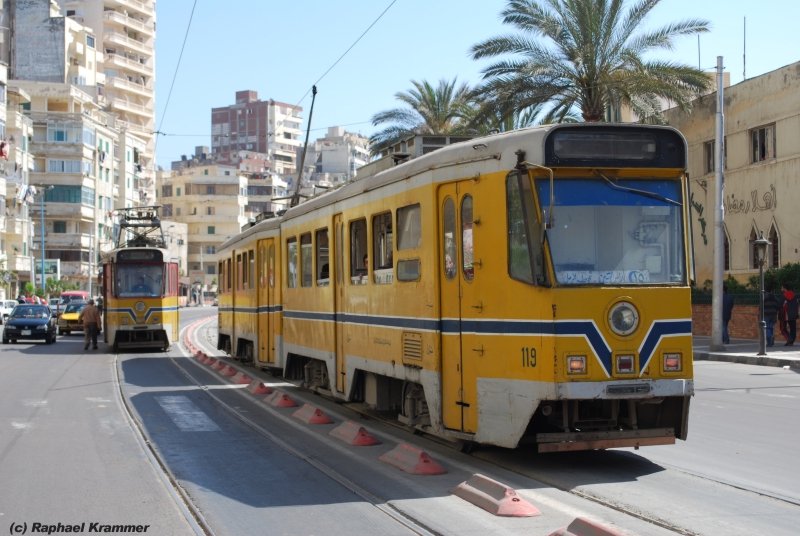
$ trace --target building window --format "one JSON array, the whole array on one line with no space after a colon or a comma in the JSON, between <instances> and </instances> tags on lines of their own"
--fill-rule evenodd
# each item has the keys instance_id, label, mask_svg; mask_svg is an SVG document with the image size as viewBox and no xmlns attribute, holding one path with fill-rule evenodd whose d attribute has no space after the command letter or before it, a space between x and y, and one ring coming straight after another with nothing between
<instances>
[{"instance_id":1,"label":"building window","mask_svg":"<svg viewBox=\"0 0 800 536\"><path fill-rule=\"evenodd\" d=\"M758 236L755 229L751 229L750 238L750 262L751 268L758 269L759 267L757 249L756 243L755 243L758 238Z\"/></svg>"},{"instance_id":2,"label":"building window","mask_svg":"<svg viewBox=\"0 0 800 536\"><path fill-rule=\"evenodd\" d=\"M775 146L776 140L775 129L775 125L773 124L750 130L752 150L752 163L756 163L776 158Z\"/></svg>"},{"instance_id":3,"label":"building window","mask_svg":"<svg viewBox=\"0 0 800 536\"><path fill-rule=\"evenodd\" d=\"M63 234L67 232L67 225L66 221L54 221L53 224L53 232L55 233L59 233Z\"/></svg>"},{"instance_id":4,"label":"building window","mask_svg":"<svg viewBox=\"0 0 800 536\"><path fill-rule=\"evenodd\" d=\"M779 256L780 248L780 240L774 223L770 230L769 235L770 246L769 247L768 257L769 267L776 268L780 266L780 260Z\"/></svg>"},{"instance_id":5,"label":"building window","mask_svg":"<svg viewBox=\"0 0 800 536\"><path fill-rule=\"evenodd\" d=\"M716 171L716 163L715 148L716 144L715 140L704 142L704 172L707 174L712 173ZM723 137L723 163L724 169L727 169L727 138Z\"/></svg>"},{"instance_id":6,"label":"building window","mask_svg":"<svg viewBox=\"0 0 800 536\"><path fill-rule=\"evenodd\" d=\"M215 234L215 226L208 226L207 229L207 234L211 235Z\"/></svg>"},{"instance_id":7,"label":"building window","mask_svg":"<svg viewBox=\"0 0 800 536\"><path fill-rule=\"evenodd\" d=\"M86 41L87 47L91 48L95 48L95 37L91 35L87 35L86 37Z\"/></svg>"},{"instance_id":8,"label":"building window","mask_svg":"<svg viewBox=\"0 0 800 536\"><path fill-rule=\"evenodd\" d=\"M207 215L215 215L215 207L209 206L206 208Z\"/></svg>"}]
</instances>

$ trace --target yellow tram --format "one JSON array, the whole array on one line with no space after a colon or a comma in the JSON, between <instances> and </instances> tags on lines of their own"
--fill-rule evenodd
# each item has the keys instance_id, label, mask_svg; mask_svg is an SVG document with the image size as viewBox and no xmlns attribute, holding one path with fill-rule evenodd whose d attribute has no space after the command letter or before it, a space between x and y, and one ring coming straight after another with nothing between
<instances>
[{"instance_id":1,"label":"yellow tram","mask_svg":"<svg viewBox=\"0 0 800 536\"><path fill-rule=\"evenodd\" d=\"M103 258L102 280L104 339L116 352L122 349L154 348L167 350L173 342L178 340L179 324L179 275L177 262L169 260L168 251L165 246L156 207L141 207L119 210L119 233L116 248Z\"/></svg>"},{"instance_id":2,"label":"yellow tram","mask_svg":"<svg viewBox=\"0 0 800 536\"><path fill-rule=\"evenodd\" d=\"M450 145L354 182L288 210L283 216L260 222L224 243L219 252L219 347L239 359L303 380L306 386L342 400L362 402L378 411L392 412L405 424L454 441L510 447L533 443L540 452L664 444L686 438L693 381L690 291L691 260L685 139L676 130L665 127L605 124L568 124L518 130Z\"/></svg>"}]
</instances>

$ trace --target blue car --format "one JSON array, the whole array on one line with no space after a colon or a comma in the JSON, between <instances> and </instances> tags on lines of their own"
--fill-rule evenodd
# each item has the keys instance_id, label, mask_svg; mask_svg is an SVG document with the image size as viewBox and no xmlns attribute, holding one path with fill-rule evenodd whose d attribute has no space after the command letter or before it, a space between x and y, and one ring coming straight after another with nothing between
<instances>
[{"instance_id":1,"label":"blue car","mask_svg":"<svg viewBox=\"0 0 800 536\"><path fill-rule=\"evenodd\" d=\"M56 342L57 330L56 319L47 305L18 304L9 316L4 326L2 342L6 344L10 342L14 343L18 340L44 340L48 345Z\"/></svg>"}]
</instances>

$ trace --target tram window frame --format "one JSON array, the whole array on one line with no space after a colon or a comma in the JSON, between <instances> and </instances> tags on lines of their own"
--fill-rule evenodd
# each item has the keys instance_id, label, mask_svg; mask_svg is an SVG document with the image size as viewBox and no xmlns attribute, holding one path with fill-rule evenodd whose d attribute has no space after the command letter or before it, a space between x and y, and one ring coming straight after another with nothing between
<instances>
[{"instance_id":1,"label":"tram window frame","mask_svg":"<svg viewBox=\"0 0 800 536\"><path fill-rule=\"evenodd\" d=\"M461 234L460 238L461 246L461 267L464 280L471 281L474 279L474 214L474 199L472 195L468 194L461 198L459 210L461 222Z\"/></svg>"},{"instance_id":2,"label":"tram window frame","mask_svg":"<svg viewBox=\"0 0 800 536\"><path fill-rule=\"evenodd\" d=\"M442 209L443 213L443 220L442 237L444 254L442 258L442 268L446 279L451 280L455 278L457 273L456 265L458 258L456 230L457 225L455 200L448 196L444 201Z\"/></svg>"},{"instance_id":3,"label":"tram window frame","mask_svg":"<svg viewBox=\"0 0 800 536\"><path fill-rule=\"evenodd\" d=\"M257 288L255 277L255 262L256 264L255 250L250 249L248 253L248 279L249 287L247 288L253 289Z\"/></svg>"},{"instance_id":4,"label":"tram window frame","mask_svg":"<svg viewBox=\"0 0 800 536\"><path fill-rule=\"evenodd\" d=\"M368 283L369 262L368 247L368 231L366 218L360 218L349 222L349 242L350 264L350 280L351 284L363 285ZM365 255L367 258L367 263L365 266L362 259Z\"/></svg>"},{"instance_id":5,"label":"tram window frame","mask_svg":"<svg viewBox=\"0 0 800 536\"><path fill-rule=\"evenodd\" d=\"M507 262L508 273L511 278L522 282L534 285L540 285L544 283L544 261L543 252L539 238L542 234L542 225L539 219L539 212L535 207L532 179L527 173L523 174L516 171L508 174L506 178L506 188Z\"/></svg>"},{"instance_id":6,"label":"tram window frame","mask_svg":"<svg viewBox=\"0 0 800 536\"><path fill-rule=\"evenodd\" d=\"M241 275L241 289L246 290L250 288L248 274L248 268L249 262L248 251L244 251L241 256L242 260Z\"/></svg>"},{"instance_id":7,"label":"tram window frame","mask_svg":"<svg viewBox=\"0 0 800 536\"><path fill-rule=\"evenodd\" d=\"M236 256L236 283L235 288L238 290L243 290L243 273L242 254L238 253Z\"/></svg>"},{"instance_id":8,"label":"tram window frame","mask_svg":"<svg viewBox=\"0 0 800 536\"><path fill-rule=\"evenodd\" d=\"M417 203L400 207L396 210L397 224L397 251L412 249L418 249L422 242L421 209L420 203Z\"/></svg>"},{"instance_id":9,"label":"tram window frame","mask_svg":"<svg viewBox=\"0 0 800 536\"><path fill-rule=\"evenodd\" d=\"M268 259L267 274L268 284L270 288L274 288L275 276L275 244L270 244L267 255L268 255Z\"/></svg>"},{"instance_id":10,"label":"tram window frame","mask_svg":"<svg viewBox=\"0 0 800 536\"><path fill-rule=\"evenodd\" d=\"M286 240L286 252L287 279L286 277L287 284L287 288L297 288L298 278L297 268L298 258L298 242L296 237L291 237Z\"/></svg>"},{"instance_id":11,"label":"tram window frame","mask_svg":"<svg viewBox=\"0 0 800 536\"><path fill-rule=\"evenodd\" d=\"M300 286L304 288L311 287L313 280L313 249L312 234L308 232L300 235L300 269L301 271Z\"/></svg>"},{"instance_id":12,"label":"tram window frame","mask_svg":"<svg viewBox=\"0 0 800 536\"><path fill-rule=\"evenodd\" d=\"M372 216L372 255L373 279L376 284L389 284L393 282L393 238L394 234L393 229L392 212L386 211Z\"/></svg>"},{"instance_id":13,"label":"tram window frame","mask_svg":"<svg viewBox=\"0 0 800 536\"><path fill-rule=\"evenodd\" d=\"M316 285L322 287L330 285L330 249L328 231L328 227L319 229L315 233L315 251L316 273Z\"/></svg>"}]
</instances>

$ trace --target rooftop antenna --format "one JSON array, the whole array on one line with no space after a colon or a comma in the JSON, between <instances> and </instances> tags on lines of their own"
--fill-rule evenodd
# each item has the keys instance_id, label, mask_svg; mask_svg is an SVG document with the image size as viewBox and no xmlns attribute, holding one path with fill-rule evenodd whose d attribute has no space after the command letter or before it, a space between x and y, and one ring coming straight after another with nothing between
<instances>
[{"instance_id":1,"label":"rooftop antenna","mask_svg":"<svg viewBox=\"0 0 800 536\"><path fill-rule=\"evenodd\" d=\"M698 58L698 69L702 69L701 64L701 57L700 40L700 36L698 33L697 38Z\"/></svg>"}]
</instances>

